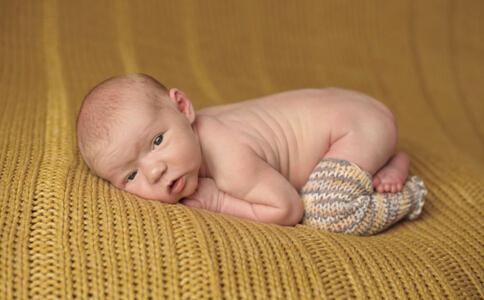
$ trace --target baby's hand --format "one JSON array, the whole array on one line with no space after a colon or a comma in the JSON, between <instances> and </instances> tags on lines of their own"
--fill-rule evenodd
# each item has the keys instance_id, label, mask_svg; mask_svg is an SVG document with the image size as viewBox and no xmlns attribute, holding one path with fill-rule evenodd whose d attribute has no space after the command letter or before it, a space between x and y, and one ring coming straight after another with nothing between
<instances>
[{"instance_id":1,"label":"baby's hand","mask_svg":"<svg viewBox=\"0 0 484 300\"><path fill-rule=\"evenodd\" d=\"M210 178L199 178L198 187L195 193L180 201L183 204L192 207L200 208L205 209L216 212L220 212L222 193L217 187L214 180Z\"/></svg>"}]
</instances>

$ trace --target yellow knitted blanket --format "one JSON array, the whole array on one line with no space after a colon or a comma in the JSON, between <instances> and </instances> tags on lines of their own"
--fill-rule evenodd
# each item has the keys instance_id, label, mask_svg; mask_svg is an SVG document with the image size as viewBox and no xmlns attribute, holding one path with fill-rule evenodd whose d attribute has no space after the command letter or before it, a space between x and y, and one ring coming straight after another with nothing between
<instances>
[{"instance_id":1,"label":"yellow knitted blanket","mask_svg":"<svg viewBox=\"0 0 484 300\"><path fill-rule=\"evenodd\" d=\"M150 1L0 1L0 298L5 299L221 299L318 299L335 298L386 299L480 299L484 298L484 89L484 2L478 1ZM384 102L395 113L399 127L399 147L411 155L411 173L421 177L429 190L420 218L401 222L376 236L360 237L321 231L302 225L291 227L261 224L178 205L165 205L120 192L90 173L76 151L74 128L76 111L86 90L105 77L126 72L147 72L170 86L185 90L199 108L297 88L335 86L362 91Z\"/></svg>"}]
</instances>

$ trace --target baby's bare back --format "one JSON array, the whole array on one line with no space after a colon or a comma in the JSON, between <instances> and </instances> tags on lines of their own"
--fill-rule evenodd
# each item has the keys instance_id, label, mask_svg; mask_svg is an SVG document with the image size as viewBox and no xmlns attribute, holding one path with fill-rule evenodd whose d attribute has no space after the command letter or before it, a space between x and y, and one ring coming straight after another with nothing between
<instances>
[{"instance_id":1,"label":"baby's bare back","mask_svg":"<svg viewBox=\"0 0 484 300\"><path fill-rule=\"evenodd\" d=\"M360 93L334 88L326 89L309 89L289 91L227 105L210 107L199 111L198 114L201 119L205 117L216 119L212 126L224 127L219 130L212 130L207 132L226 132L228 139L223 143L233 143L240 147L248 147L262 159L284 176L298 191L302 188L316 164L320 161L330 148L332 144L350 131L369 132L368 128L382 126L379 122L381 118L392 114L384 105L368 96Z\"/></svg>"}]
</instances>

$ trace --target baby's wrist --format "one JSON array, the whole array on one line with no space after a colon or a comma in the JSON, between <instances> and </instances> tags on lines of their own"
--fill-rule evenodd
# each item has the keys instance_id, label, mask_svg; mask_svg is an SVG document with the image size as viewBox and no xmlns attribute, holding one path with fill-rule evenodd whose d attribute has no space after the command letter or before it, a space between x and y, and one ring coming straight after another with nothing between
<instances>
[{"instance_id":1,"label":"baby's wrist","mask_svg":"<svg viewBox=\"0 0 484 300\"><path fill-rule=\"evenodd\" d=\"M210 193L210 197L206 203L206 209L215 212L220 213L225 196L224 192L217 189L215 185L214 184L215 189Z\"/></svg>"},{"instance_id":2,"label":"baby's wrist","mask_svg":"<svg viewBox=\"0 0 484 300\"><path fill-rule=\"evenodd\" d=\"M217 191L217 196L215 202L215 210L217 213L221 213L225 200L226 193L220 190Z\"/></svg>"}]
</instances>

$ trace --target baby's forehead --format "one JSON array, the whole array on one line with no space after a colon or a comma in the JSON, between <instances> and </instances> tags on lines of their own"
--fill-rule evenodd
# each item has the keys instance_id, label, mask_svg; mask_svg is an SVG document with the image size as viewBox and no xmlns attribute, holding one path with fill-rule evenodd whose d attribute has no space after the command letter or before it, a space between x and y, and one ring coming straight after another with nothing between
<instances>
[{"instance_id":1,"label":"baby's forehead","mask_svg":"<svg viewBox=\"0 0 484 300\"><path fill-rule=\"evenodd\" d=\"M137 90L123 90L122 89L97 95L91 95L95 98L92 100L91 107L88 111L89 114L93 114L100 113L105 116L109 115L115 117L128 114L134 110L139 109L149 108L153 106L153 101L147 94Z\"/></svg>"}]
</instances>

